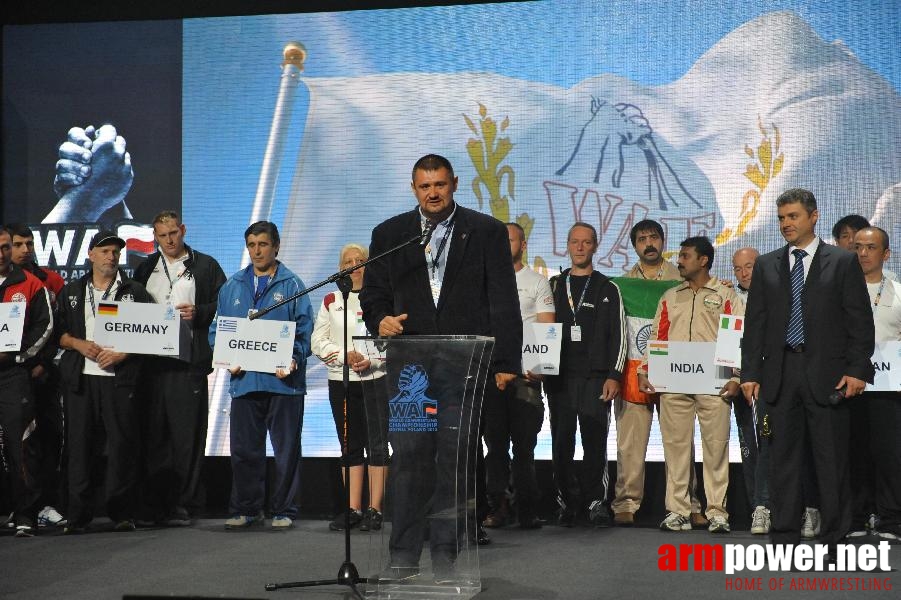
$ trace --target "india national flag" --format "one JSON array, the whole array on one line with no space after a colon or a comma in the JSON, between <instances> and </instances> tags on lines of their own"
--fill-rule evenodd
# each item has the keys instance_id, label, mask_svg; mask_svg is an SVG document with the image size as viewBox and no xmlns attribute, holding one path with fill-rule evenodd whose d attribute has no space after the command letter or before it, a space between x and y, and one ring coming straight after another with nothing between
<instances>
[{"instance_id":1,"label":"india national flag","mask_svg":"<svg viewBox=\"0 0 901 600\"><path fill-rule=\"evenodd\" d=\"M613 279L620 289L627 321L628 357L624 373L621 392L624 400L643 405L649 403L649 397L638 390L637 379L637 370L648 344L654 316L660 299L666 290L679 284L681 281L656 281L622 277L618 277Z\"/></svg>"}]
</instances>

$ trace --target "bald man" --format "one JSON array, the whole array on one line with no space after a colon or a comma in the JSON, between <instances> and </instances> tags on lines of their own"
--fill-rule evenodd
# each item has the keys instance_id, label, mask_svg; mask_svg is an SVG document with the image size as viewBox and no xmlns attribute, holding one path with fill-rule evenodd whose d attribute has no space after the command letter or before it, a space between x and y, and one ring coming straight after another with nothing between
<instances>
[{"instance_id":1,"label":"bald man","mask_svg":"<svg viewBox=\"0 0 901 600\"><path fill-rule=\"evenodd\" d=\"M753 407L742 399L737 399L733 404L736 424L738 433L743 472L749 504L754 507L751 520L751 534L764 535L770 532L769 498L767 480L767 460L765 442L759 445ZM746 247L738 250L732 255L733 271L737 280L736 293L746 301L751 282L751 277L755 263L760 253L754 248Z\"/></svg>"},{"instance_id":2,"label":"bald man","mask_svg":"<svg viewBox=\"0 0 901 600\"><path fill-rule=\"evenodd\" d=\"M736 291L745 301L750 288L751 278L754 265L759 254L757 249L750 247L746 247L738 250L733 254L733 271L737 281Z\"/></svg>"}]
</instances>

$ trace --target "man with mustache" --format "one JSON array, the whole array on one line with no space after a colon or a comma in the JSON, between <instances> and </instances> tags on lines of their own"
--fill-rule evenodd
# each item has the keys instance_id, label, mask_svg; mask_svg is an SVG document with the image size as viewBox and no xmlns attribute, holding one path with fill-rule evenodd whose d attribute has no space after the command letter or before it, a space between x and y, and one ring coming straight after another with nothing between
<instances>
[{"instance_id":1,"label":"man with mustache","mask_svg":"<svg viewBox=\"0 0 901 600\"><path fill-rule=\"evenodd\" d=\"M615 525L628 527L634 525L634 515L640 508L644 493L646 453L652 425L654 409L659 407L656 395L637 393L627 398L625 392L613 402L617 433L617 478L615 488L615 499L611 505ZM682 278L677 267L664 259L665 239L662 225L654 220L646 219L635 224L630 231L630 238L639 260L624 276L631 278L655 281L680 281ZM707 520L701 512L700 502L697 498L695 472L692 468L689 487L692 507L690 519L693 526L702 527L707 525ZM630 338L629 343L635 345L637 340Z\"/></svg>"},{"instance_id":2,"label":"man with mustache","mask_svg":"<svg viewBox=\"0 0 901 600\"><path fill-rule=\"evenodd\" d=\"M728 533L730 529L726 507L728 482L731 399L739 394L738 377L725 384L718 394L680 393L678 388L660 395L660 426L666 466L666 507L669 513L659 527L664 530L677 532L691 529L690 475L694 468L691 452L694 442L695 418L699 423L703 447L704 486L707 503L706 513L710 533ZM710 274L715 249L707 237L688 237L682 242L678 260L678 268L685 282L665 292L658 305L649 339L689 342L716 342L721 314L743 314L744 305L735 292ZM639 388L646 393L657 392L648 379L648 350L639 370Z\"/></svg>"}]
</instances>

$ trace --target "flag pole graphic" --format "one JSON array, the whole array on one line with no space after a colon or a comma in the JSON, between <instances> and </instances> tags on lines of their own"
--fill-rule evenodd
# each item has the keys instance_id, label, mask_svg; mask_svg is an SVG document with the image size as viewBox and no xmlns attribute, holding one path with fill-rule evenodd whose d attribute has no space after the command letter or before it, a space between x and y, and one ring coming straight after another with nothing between
<instances>
[{"instance_id":1,"label":"flag pole graphic","mask_svg":"<svg viewBox=\"0 0 901 600\"><path fill-rule=\"evenodd\" d=\"M307 57L307 51L301 43L292 41L287 43L283 51L282 76L271 127L250 219L250 223L269 219L273 203L279 168L283 157L288 128L297 96L297 89L301 81L300 76L304 69L304 63Z\"/></svg>"}]
</instances>

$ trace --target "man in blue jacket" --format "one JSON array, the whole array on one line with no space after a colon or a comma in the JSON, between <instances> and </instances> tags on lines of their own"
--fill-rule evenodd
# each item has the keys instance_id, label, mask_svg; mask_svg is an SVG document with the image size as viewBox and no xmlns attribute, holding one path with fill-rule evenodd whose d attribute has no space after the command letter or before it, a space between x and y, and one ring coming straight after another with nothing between
<instances>
[{"instance_id":1,"label":"man in blue jacket","mask_svg":"<svg viewBox=\"0 0 901 600\"><path fill-rule=\"evenodd\" d=\"M230 502L231 517L225 523L226 529L241 529L262 523L265 494L266 466L266 435L268 430L275 455L276 469L275 485L270 495L273 528L284 529L291 527L297 512L295 500L300 486L300 439L304 404L306 359L310 354L310 339L313 323L312 307L307 297L303 296L276 309L260 318L278 321L294 321L296 325L292 361L289 369L279 369L274 373L251 372L234 365L230 370L230 392L232 399L230 417L230 439L233 480ZM246 317L305 290L303 282L276 259L281 239L276 225L262 220L247 228L244 236L251 264L228 279L219 291L218 312L210 327L209 339L211 347L215 346L218 316Z\"/></svg>"}]
</instances>

